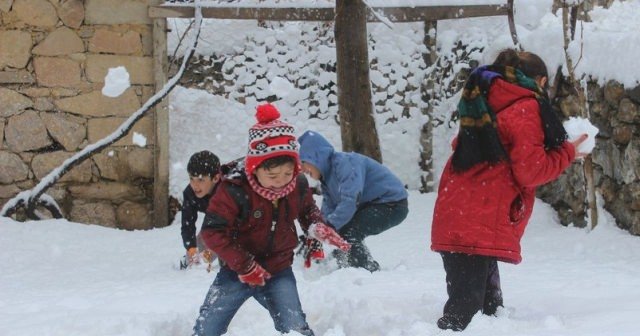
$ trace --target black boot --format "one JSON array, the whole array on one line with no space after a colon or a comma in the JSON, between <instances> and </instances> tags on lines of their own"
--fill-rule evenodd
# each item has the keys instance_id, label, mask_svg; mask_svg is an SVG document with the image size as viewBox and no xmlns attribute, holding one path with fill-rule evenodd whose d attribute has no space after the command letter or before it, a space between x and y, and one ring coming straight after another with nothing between
<instances>
[{"instance_id":1,"label":"black boot","mask_svg":"<svg viewBox=\"0 0 640 336\"><path fill-rule=\"evenodd\" d=\"M444 330L463 331L466 327L468 323L463 322L451 315L444 315L444 316L439 319L438 318L437 324L438 328Z\"/></svg>"},{"instance_id":2,"label":"black boot","mask_svg":"<svg viewBox=\"0 0 640 336\"><path fill-rule=\"evenodd\" d=\"M352 244L351 248L348 253L348 260L349 266L359 268L363 268L371 272L380 271L380 265L374 260L369 251L367 247L361 242L349 242Z\"/></svg>"}]
</instances>

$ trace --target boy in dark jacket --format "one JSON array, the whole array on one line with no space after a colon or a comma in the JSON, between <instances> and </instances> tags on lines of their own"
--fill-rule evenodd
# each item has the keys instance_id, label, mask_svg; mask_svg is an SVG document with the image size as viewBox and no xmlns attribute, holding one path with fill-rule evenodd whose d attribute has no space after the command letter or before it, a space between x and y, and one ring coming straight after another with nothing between
<instances>
[{"instance_id":1,"label":"boy in dark jacket","mask_svg":"<svg viewBox=\"0 0 640 336\"><path fill-rule=\"evenodd\" d=\"M181 212L181 234L186 253L184 259L181 263L181 270L199 262L201 253L205 262L210 263L215 256L212 252L204 247L200 235L196 236L196 223L198 216L198 212L205 212L209 204L209 202L220 180L220 163L218 157L210 151L205 150L193 154L190 158L187 167L187 171L190 179L189 184L183 192L183 202Z\"/></svg>"},{"instance_id":2,"label":"boy in dark jacket","mask_svg":"<svg viewBox=\"0 0 640 336\"><path fill-rule=\"evenodd\" d=\"M347 251L350 246L335 231L325 224L308 188L307 180L300 174L300 165L293 127L279 120L280 114L272 104L264 104L257 107L258 123L249 130L249 149L241 173L225 177L210 202L202 229L202 237L205 244L217 254L222 265L200 309L200 313L194 328L194 335L205 336L223 335L235 313L248 298L253 297L263 306L268 309L274 321L275 329L283 333L293 330L304 335L314 335L308 324L300 303L294 275L291 267L298 240L294 220L298 220L302 229L312 237Z\"/></svg>"}]
</instances>

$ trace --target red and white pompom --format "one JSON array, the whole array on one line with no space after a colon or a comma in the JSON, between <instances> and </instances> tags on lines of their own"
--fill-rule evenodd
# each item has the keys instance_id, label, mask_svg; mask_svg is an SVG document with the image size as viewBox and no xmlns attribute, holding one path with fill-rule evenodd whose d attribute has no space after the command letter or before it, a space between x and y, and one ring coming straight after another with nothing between
<instances>
[{"instance_id":1,"label":"red and white pompom","mask_svg":"<svg viewBox=\"0 0 640 336\"><path fill-rule=\"evenodd\" d=\"M280 117L280 113L275 106L269 103L268 103L257 106L256 118L260 124L264 124L268 123L279 118Z\"/></svg>"}]
</instances>

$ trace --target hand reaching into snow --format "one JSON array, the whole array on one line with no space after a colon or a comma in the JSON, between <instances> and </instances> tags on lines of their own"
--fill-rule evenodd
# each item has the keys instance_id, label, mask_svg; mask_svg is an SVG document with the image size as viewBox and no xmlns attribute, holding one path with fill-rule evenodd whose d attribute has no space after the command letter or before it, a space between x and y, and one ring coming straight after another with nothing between
<instances>
[{"instance_id":1,"label":"hand reaching into snow","mask_svg":"<svg viewBox=\"0 0 640 336\"><path fill-rule=\"evenodd\" d=\"M309 228L309 236L318 240L322 242L325 242L338 248L343 251L347 251L351 248L351 244L344 240L332 227L327 225L323 223L314 223Z\"/></svg>"},{"instance_id":2,"label":"hand reaching into snow","mask_svg":"<svg viewBox=\"0 0 640 336\"><path fill-rule=\"evenodd\" d=\"M588 133L587 135L586 133L581 135L573 141L569 142L574 146L575 152L575 158L578 159L586 157L586 156L590 154L588 153L579 152L579 149L580 145L588 139Z\"/></svg>"}]
</instances>

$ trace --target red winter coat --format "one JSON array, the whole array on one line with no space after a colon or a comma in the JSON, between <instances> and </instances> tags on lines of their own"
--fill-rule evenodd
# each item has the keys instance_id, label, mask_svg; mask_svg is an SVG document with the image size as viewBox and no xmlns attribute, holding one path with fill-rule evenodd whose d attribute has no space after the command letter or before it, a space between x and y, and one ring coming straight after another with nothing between
<instances>
[{"instance_id":1,"label":"red winter coat","mask_svg":"<svg viewBox=\"0 0 640 336\"><path fill-rule=\"evenodd\" d=\"M450 158L442 174L434 211L431 236L432 242L431 249L435 251L445 251L497 257L500 260L516 264L521 261L521 252L520 241L532 212L536 187L555 179L571 164L575 156L574 146L567 141L558 149L544 151L544 135L537 101L531 91L509 83L501 79L496 79L490 88L488 98L489 106L496 112L499 137L508 155L510 161L491 165L485 163L477 165L461 173L457 173L452 170Z\"/></svg>"},{"instance_id":2,"label":"red winter coat","mask_svg":"<svg viewBox=\"0 0 640 336\"><path fill-rule=\"evenodd\" d=\"M246 274L254 259L272 275L291 266L298 241L294 220L298 220L302 228L306 231L311 223L322 222L322 218L309 190L307 181L303 175L299 175L296 188L284 198L279 199L277 209L272 202L253 191L245 177L227 180L223 180L212 197L202 226L201 235L206 246L214 251L227 266L239 274ZM275 219L275 231L271 231L274 217Z\"/></svg>"}]
</instances>

